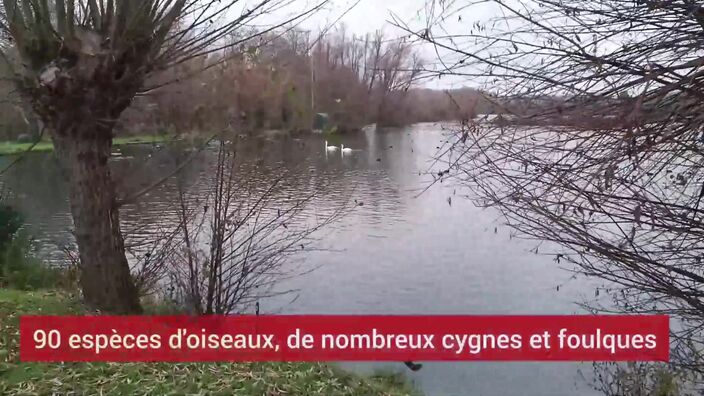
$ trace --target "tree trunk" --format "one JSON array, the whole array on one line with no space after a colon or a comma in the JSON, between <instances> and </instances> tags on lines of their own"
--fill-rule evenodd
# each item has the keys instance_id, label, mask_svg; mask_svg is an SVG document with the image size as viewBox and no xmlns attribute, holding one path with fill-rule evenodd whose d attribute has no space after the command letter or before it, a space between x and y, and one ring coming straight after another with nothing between
<instances>
[{"instance_id":1,"label":"tree trunk","mask_svg":"<svg viewBox=\"0 0 704 396\"><path fill-rule=\"evenodd\" d=\"M125 253L124 243L120 228L119 213L116 203L115 187L110 172L108 161L111 153L112 143L110 127L101 127L91 123L92 128L82 127L78 130L62 131L52 131L52 138L56 149L56 153L66 173L69 185L69 200L75 228L75 234L79 249L81 268L80 282L86 302L94 307L104 311L119 314L142 313L138 293L131 275Z\"/></svg>"}]
</instances>

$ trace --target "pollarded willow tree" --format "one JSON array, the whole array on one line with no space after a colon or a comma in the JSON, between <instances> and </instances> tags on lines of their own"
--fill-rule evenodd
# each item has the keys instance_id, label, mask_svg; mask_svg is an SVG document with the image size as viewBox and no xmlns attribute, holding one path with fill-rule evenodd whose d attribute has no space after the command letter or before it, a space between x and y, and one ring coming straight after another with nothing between
<instances>
[{"instance_id":1,"label":"pollarded willow tree","mask_svg":"<svg viewBox=\"0 0 704 396\"><path fill-rule=\"evenodd\" d=\"M2 61L11 66L18 90L31 105L44 124L54 144L57 156L66 173L70 188L69 198L81 263L81 286L87 302L103 310L120 313L141 311L138 294L130 275L120 228L118 199L108 165L115 122L143 86L150 73L199 57L220 53L227 47L240 45L225 39L260 17L282 11L292 0L259 0L254 2L202 0L3 0L0 16L0 53ZM262 34L306 16L321 8L326 0L321 0L285 17L285 21L252 34ZM247 35L240 42L251 41L253 35Z\"/></svg>"},{"instance_id":2,"label":"pollarded willow tree","mask_svg":"<svg viewBox=\"0 0 704 396\"><path fill-rule=\"evenodd\" d=\"M554 253L556 262L571 263L578 272L608 280L604 285L620 311L673 314L679 322L673 326L676 362L701 372L704 317L704 111L704 9L699 2L687 0L652 1L598 0L499 0L485 1L459 0L431 2L428 24L420 29L397 23L419 39L432 44L442 56L442 73L482 84L496 110L508 115L498 123L466 119L442 154L438 175L468 187L479 202L500 209L513 227L529 237L555 242L564 248Z\"/></svg>"}]
</instances>

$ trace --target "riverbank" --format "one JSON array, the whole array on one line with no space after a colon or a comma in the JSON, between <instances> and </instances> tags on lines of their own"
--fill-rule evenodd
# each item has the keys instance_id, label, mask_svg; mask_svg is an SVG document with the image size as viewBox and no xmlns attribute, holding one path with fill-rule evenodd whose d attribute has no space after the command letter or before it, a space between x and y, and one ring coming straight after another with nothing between
<instances>
[{"instance_id":1,"label":"riverbank","mask_svg":"<svg viewBox=\"0 0 704 396\"><path fill-rule=\"evenodd\" d=\"M234 394L246 396L263 395L339 395L362 396L381 395L396 396L417 394L400 376L392 374L381 374L368 377L360 377L321 363L207 363L195 364L138 363L122 364L87 363L45 364L19 362L19 316L29 314L53 315L84 314L90 313L75 298L66 292L52 291L28 292L4 289L0 289L0 394L6 395L35 394L90 394L113 395L137 394L145 395L182 394Z\"/></svg>"},{"instance_id":2,"label":"riverbank","mask_svg":"<svg viewBox=\"0 0 704 396\"><path fill-rule=\"evenodd\" d=\"M8 141L0 141L0 156L7 155L14 155L24 153L31 148L30 152L48 152L53 151L53 144L48 140L43 140L35 145L32 143L23 143ZM117 137L113 139L113 146L121 146L133 144L151 144L163 142L170 140L172 137L165 135L139 135L137 136Z\"/></svg>"}]
</instances>

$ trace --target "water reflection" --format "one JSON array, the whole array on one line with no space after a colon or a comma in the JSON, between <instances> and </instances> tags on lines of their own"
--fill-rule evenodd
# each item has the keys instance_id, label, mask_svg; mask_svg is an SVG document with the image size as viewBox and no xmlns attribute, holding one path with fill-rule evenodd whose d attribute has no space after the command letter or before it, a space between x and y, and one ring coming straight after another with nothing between
<instances>
[{"instance_id":1,"label":"water reflection","mask_svg":"<svg viewBox=\"0 0 704 396\"><path fill-rule=\"evenodd\" d=\"M558 268L551 257L528 253L534 243L510 238L509 230L497 220L497 213L478 209L470 202L454 196L454 190L441 184L418 196L419 192L430 180L421 174L428 168L431 155L444 137L439 125L426 124L398 130L367 130L356 135L344 136L341 143L358 150L349 154L327 153L322 135L276 140L253 139L239 144L237 152L263 186L283 169L288 170L290 195L295 196L323 186L332 186L315 209L324 211L339 207L342 202L353 200L364 203L324 231L321 243L329 250L306 253L307 264L321 268L305 276L286 281L280 288L300 290L297 300L273 299L261 303L262 312L312 313L439 314L569 314L577 311L576 302L594 294L592 285L582 280L569 280L571 274ZM588 366L579 364L493 363L426 364L418 373L409 374L428 395L538 395L593 394L586 382L580 379L578 370L590 371ZM52 155L31 154L3 177L3 184L14 192L14 201L27 215L32 227L47 247L71 243L71 222L66 199L66 188ZM114 172L123 195L149 185L175 168L176 153L164 146L131 146L120 149L124 158L114 160ZM125 229L135 230L173 223L177 216L173 207L177 192L175 180L171 179L143 196L139 203L124 207L122 214ZM202 157L187 167L180 176L195 190L207 194L208 159L215 154L207 150ZM364 372L379 365L347 365ZM401 363L382 366L407 372ZM454 197L450 206L446 200Z\"/></svg>"}]
</instances>

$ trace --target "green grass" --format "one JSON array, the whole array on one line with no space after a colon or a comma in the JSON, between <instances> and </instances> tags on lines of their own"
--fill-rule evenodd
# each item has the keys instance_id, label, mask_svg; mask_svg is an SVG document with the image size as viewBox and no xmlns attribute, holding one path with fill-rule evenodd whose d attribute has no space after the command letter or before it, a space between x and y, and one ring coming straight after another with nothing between
<instances>
[{"instance_id":1,"label":"green grass","mask_svg":"<svg viewBox=\"0 0 704 396\"><path fill-rule=\"evenodd\" d=\"M172 138L167 135L140 135L142 136L118 137L113 139L113 146L119 146L133 144L146 144L163 142ZM22 143L7 141L0 142L0 156L5 155L12 155L24 153L32 146L32 143ZM44 152L53 151L53 144L47 140L42 140L31 149L31 152Z\"/></svg>"},{"instance_id":2,"label":"green grass","mask_svg":"<svg viewBox=\"0 0 704 396\"><path fill-rule=\"evenodd\" d=\"M381 374L369 377L362 377L347 373L322 363L203 363L195 364L139 363L121 364L99 363L75 363L55 364L19 363L18 354L19 337L18 332L19 316L25 314L43 314L52 315L89 313L75 297L65 292L48 291L28 292L0 289L0 395L96 394L109 395L233 395L253 396L298 395L304 396L343 395L365 396L380 395L417 395L399 375Z\"/></svg>"}]
</instances>

